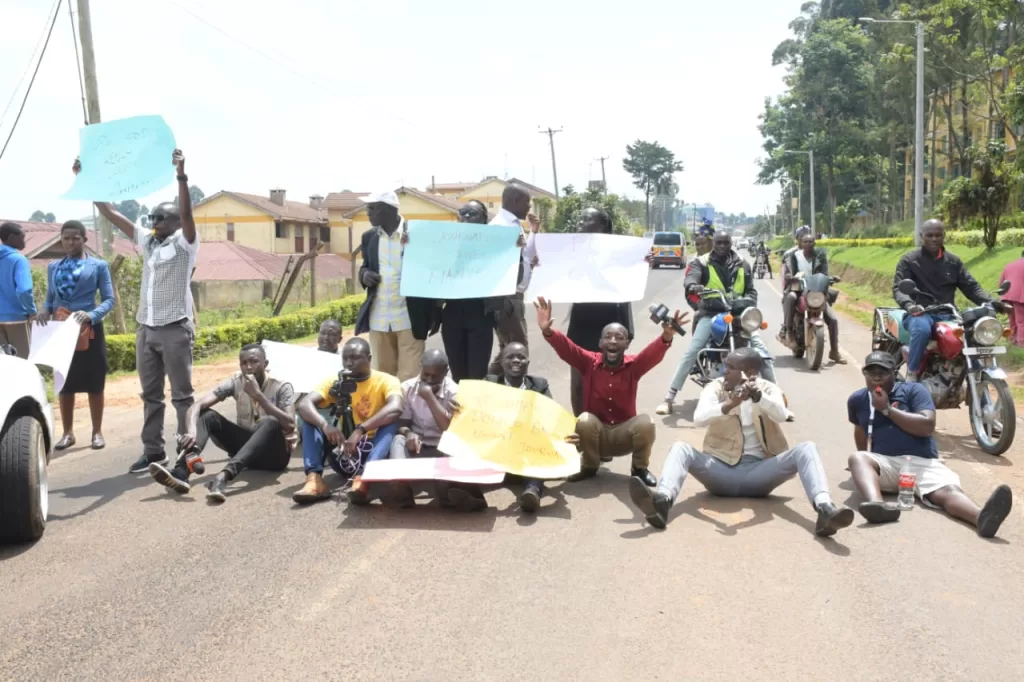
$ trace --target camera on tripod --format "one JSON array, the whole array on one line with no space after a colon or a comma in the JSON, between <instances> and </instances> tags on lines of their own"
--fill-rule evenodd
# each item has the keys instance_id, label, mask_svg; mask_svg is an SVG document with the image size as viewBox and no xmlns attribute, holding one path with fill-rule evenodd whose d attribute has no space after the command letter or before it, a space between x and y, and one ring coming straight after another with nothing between
<instances>
[{"instance_id":1,"label":"camera on tripod","mask_svg":"<svg viewBox=\"0 0 1024 682\"><path fill-rule=\"evenodd\" d=\"M330 397L333 398L336 404L342 403L343 401L350 402L351 396L358 388L356 380L352 376L351 372L347 369L343 369L338 373L338 378L334 383L329 390Z\"/></svg>"}]
</instances>

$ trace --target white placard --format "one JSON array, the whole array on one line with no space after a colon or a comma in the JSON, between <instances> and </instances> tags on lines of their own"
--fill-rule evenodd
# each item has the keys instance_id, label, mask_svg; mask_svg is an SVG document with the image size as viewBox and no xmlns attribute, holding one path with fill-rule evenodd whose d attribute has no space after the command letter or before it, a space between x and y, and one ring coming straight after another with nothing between
<instances>
[{"instance_id":1,"label":"white placard","mask_svg":"<svg viewBox=\"0 0 1024 682\"><path fill-rule=\"evenodd\" d=\"M59 393L65 382L75 350L81 330L81 325L72 318L60 322L52 321L44 325L32 325L29 355L28 360L36 364L48 366L53 369L55 392Z\"/></svg>"},{"instance_id":2,"label":"white placard","mask_svg":"<svg viewBox=\"0 0 1024 682\"><path fill-rule=\"evenodd\" d=\"M650 267L643 258L650 253L652 241L646 238L590 233L564 234L542 234L535 235L539 266L533 270L525 300L533 301L540 297L559 303L609 302L614 303L638 301L644 297Z\"/></svg>"},{"instance_id":3,"label":"white placard","mask_svg":"<svg viewBox=\"0 0 1024 682\"><path fill-rule=\"evenodd\" d=\"M402 480L441 480L482 485L502 483L506 472L495 469L486 463L478 460L460 460L456 458L440 457L438 458L423 458L389 459L367 462L361 477L364 482L380 482Z\"/></svg>"},{"instance_id":4,"label":"white placard","mask_svg":"<svg viewBox=\"0 0 1024 682\"><path fill-rule=\"evenodd\" d=\"M285 343L263 340L262 345L265 350L268 362L268 373L278 380L290 383L297 394L310 392L316 390L331 376L336 378L342 367L342 359L340 355Z\"/></svg>"}]
</instances>

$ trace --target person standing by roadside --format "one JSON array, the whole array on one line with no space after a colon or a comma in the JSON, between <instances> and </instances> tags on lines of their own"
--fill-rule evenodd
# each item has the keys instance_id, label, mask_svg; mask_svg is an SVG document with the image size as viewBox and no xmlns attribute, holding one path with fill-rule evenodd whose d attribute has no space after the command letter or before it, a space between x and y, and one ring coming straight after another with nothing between
<instances>
[{"instance_id":1,"label":"person standing by roadside","mask_svg":"<svg viewBox=\"0 0 1024 682\"><path fill-rule=\"evenodd\" d=\"M193 305L190 285L200 241L193 216L184 156L180 150L175 150L172 159L177 171L178 201L160 203L149 216L152 232L142 238L143 271L139 305L136 320L139 327L136 333L136 362L144 403L144 420L141 437L144 453L128 468L131 474L148 473L150 463L167 464L168 458L165 450L164 429L165 399L164 395L165 375L170 382L172 403L177 414L177 434L186 434L188 413L194 402L192 379L194 328L191 320ZM95 206L103 216L130 238L134 237L135 225L108 203L96 201ZM73 169L76 174L81 170L81 163L76 159Z\"/></svg>"},{"instance_id":2,"label":"person standing by roadside","mask_svg":"<svg viewBox=\"0 0 1024 682\"><path fill-rule=\"evenodd\" d=\"M493 312L488 312L489 298L466 298L446 301L441 316L441 333L452 376L456 382L466 379L481 380L487 375L494 337L495 317ZM487 224L488 214L486 207L479 201L473 200L460 207L458 221L462 223Z\"/></svg>"},{"instance_id":3,"label":"person standing by roadside","mask_svg":"<svg viewBox=\"0 0 1024 682\"><path fill-rule=\"evenodd\" d=\"M27 258L19 252L25 248L25 241L23 232L19 225L10 222L0 225L0 287L0 344L9 344L15 347L18 357L27 359L29 352L31 328L31 319L36 313L30 267Z\"/></svg>"},{"instance_id":4,"label":"person standing by roadside","mask_svg":"<svg viewBox=\"0 0 1024 682\"><path fill-rule=\"evenodd\" d=\"M361 200L367 204L367 215L373 228L362 235L361 244L363 262L359 272L360 281L366 290L366 298L358 313L355 328L355 335L368 333L375 370L397 377L402 381L418 376L426 339L436 320L436 304L432 299L408 297L403 296L400 291L404 246L407 236L407 223L399 212L399 198L393 190L368 195Z\"/></svg>"},{"instance_id":5,"label":"person standing by roadside","mask_svg":"<svg viewBox=\"0 0 1024 682\"><path fill-rule=\"evenodd\" d=\"M106 446L102 433L102 425L107 357L103 319L111 310L114 304L113 286L108 264L101 259L87 255L83 250L87 239L84 225L80 221L72 220L64 223L61 229L61 242L66 254L64 259L49 264L47 272L47 293L44 305L36 318L39 325L46 325L51 319L61 321L70 317L81 325L82 329L69 371L59 396L63 435L53 448L59 451L74 446L73 423L76 393L87 393L92 425L91 449L101 449ZM97 292L102 300L96 305Z\"/></svg>"},{"instance_id":6,"label":"person standing by roadside","mask_svg":"<svg viewBox=\"0 0 1024 682\"><path fill-rule=\"evenodd\" d=\"M520 343L528 347L528 340L525 316L524 293L529 285L533 268L539 264L534 235L540 230L540 220L530 212L531 196L525 188L516 184L510 184L504 190L502 196L502 207L490 224L495 225L522 227L522 220L528 220L531 234L522 236L521 243L522 248L516 292L513 296L492 298L487 310L495 313L496 331L499 343L498 351L489 367L489 374L501 374L501 354L508 343Z\"/></svg>"},{"instance_id":7,"label":"person standing by roadside","mask_svg":"<svg viewBox=\"0 0 1024 682\"><path fill-rule=\"evenodd\" d=\"M1008 264L1004 269L999 283L1010 282L1010 288L1001 298L1009 318L1009 322L1012 332L1013 343L1018 346L1024 346L1024 252L1022 257Z\"/></svg>"}]
</instances>

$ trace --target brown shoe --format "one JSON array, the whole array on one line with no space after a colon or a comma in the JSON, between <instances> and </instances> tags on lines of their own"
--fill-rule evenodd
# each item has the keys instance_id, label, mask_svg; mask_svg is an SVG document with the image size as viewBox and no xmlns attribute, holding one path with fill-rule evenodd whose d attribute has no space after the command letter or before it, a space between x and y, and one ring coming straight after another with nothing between
<instances>
[{"instance_id":1,"label":"brown shoe","mask_svg":"<svg viewBox=\"0 0 1024 682\"><path fill-rule=\"evenodd\" d=\"M321 474L314 472L307 474L305 483L302 489L294 493L292 497L294 502L301 505L306 505L330 498L332 493L329 487L325 483Z\"/></svg>"},{"instance_id":2,"label":"brown shoe","mask_svg":"<svg viewBox=\"0 0 1024 682\"><path fill-rule=\"evenodd\" d=\"M352 485L348 492L348 496L350 503L359 506L365 506L371 503L369 496L369 485L363 482L361 477L357 476L352 481Z\"/></svg>"}]
</instances>

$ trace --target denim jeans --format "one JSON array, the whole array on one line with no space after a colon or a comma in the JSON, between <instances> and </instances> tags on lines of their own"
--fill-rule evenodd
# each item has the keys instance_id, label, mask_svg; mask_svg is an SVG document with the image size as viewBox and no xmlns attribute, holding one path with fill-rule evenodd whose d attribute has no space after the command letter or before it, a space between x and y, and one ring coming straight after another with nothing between
<instances>
[{"instance_id":1,"label":"denim jeans","mask_svg":"<svg viewBox=\"0 0 1024 682\"><path fill-rule=\"evenodd\" d=\"M302 442L305 473L323 473L325 459L328 450L335 448L325 437L321 430L309 424L302 423ZM388 457L393 439L399 429L397 422L377 429L373 437L367 440L373 445L366 461L372 461L384 459ZM332 467L337 468L332 460Z\"/></svg>"},{"instance_id":2,"label":"denim jeans","mask_svg":"<svg viewBox=\"0 0 1024 682\"><path fill-rule=\"evenodd\" d=\"M936 315L926 313L919 316L905 315L903 323L910 335L909 353L907 371L918 373L922 370L922 364L927 346L930 341L933 327L937 321L948 319L945 315L940 314Z\"/></svg>"},{"instance_id":3,"label":"denim jeans","mask_svg":"<svg viewBox=\"0 0 1024 682\"><path fill-rule=\"evenodd\" d=\"M690 343L678 366L670 386L678 393L697 360L698 353L707 346L711 339L712 323L713 315L706 315L699 320L694 328ZM770 355L759 334L755 331L749 338L749 345L760 353L763 359L762 376L773 383L777 383Z\"/></svg>"}]
</instances>

